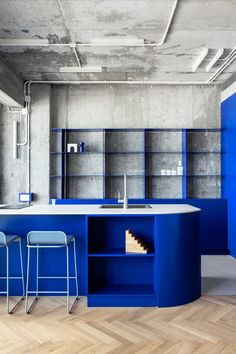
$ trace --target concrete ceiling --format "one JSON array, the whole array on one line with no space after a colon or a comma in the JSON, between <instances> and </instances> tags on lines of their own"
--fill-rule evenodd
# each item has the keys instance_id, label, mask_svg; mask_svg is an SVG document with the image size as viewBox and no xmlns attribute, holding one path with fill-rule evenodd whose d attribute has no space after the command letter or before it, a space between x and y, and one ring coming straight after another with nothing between
<instances>
[{"instance_id":1,"label":"concrete ceiling","mask_svg":"<svg viewBox=\"0 0 236 354\"><path fill-rule=\"evenodd\" d=\"M205 61L194 74L191 67L204 48L212 48L207 59L213 56L216 50L225 47L224 58L236 45L236 0L179 0L178 5L165 44L158 47L96 47L90 46L77 48L83 65L104 67L104 72L95 74L59 73L59 66L76 66L77 62L71 48L58 46L40 47L0 47L0 57L19 72L27 80L118 80L205 81L211 76L224 61L220 60L207 74L204 68L209 61ZM174 0L0 0L0 39L49 39L50 43L68 43L72 42L87 43L94 38L102 37L133 36L145 39L145 43L159 42L164 34ZM236 59L218 78L216 82L223 82L236 72Z\"/></svg>"}]
</instances>

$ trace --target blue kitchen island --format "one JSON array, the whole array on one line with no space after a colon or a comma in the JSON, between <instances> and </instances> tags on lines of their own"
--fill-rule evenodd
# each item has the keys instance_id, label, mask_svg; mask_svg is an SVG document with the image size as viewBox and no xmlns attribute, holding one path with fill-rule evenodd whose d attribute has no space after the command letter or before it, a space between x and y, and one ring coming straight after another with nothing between
<instances>
[{"instance_id":1,"label":"blue kitchen island","mask_svg":"<svg viewBox=\"0 0 236 354\"><path fill-rule=\"evenodd\" d=\"M0 209L0 230L8 234L17 234L22 237L23 245L24 268L26 271L26 236L29 231L36 230L60 230L76 236L77 261L79 276L79 292L81 296L88 296L88 306L155 306L164 307L181 305L195 300L201 296L201 263L199 229L199 221L200 209L186 204L163 204L161 205L150 205L152 208L140 209L102 209L97 205L48 205L32 206L18 210ZM41 253L39 259L40 276L60 276L65 275L65 249L44 249ZM133 230L147 246L149 250L147 254L131 254L125 252L125 231L129 229ZM56 289L61 290L65 289L65 281L61 279L42 279L38 286L44 290L49 291ZM10 259L10 271L12 275L17 275L18 250L13 244ZM5 254L3 249L0 249L0 275L3 276L5 271ZM21 288L17 281L11 283L11 293L15 295L20 294ZM35 281L34 277L36 269L32 268L30 287L35 288ZM71 280L71 296L74 292L74 284ZM1 290L5 285L2 279L0 284ZM35 255L32 255L31 261L33 265ZM73 266L71 261L71 270Z\"/></svg>"}]
</instances>

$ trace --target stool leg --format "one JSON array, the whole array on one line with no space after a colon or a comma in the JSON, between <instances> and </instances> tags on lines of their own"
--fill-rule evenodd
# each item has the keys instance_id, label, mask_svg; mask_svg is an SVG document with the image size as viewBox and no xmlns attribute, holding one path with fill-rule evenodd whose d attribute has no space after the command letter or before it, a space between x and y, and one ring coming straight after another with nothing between
<instances>
[{"instance_id":1,"label":"stool leg","mask_svg":"<svg viewBox=\"0 0 236 354\"><path fill-rule=\"evenodd\" d=\"M74 266L75 274L76 280L75 278L76 286L76 297L78 297L78 278L77 269L77 265L76 250L75 237L73 241L74 245L73 244L74 248Z\"/></svg>"},{"instance_id":2,"label":"stool leg","mask_svg":"<svg viewBox=\"0 0 236 354\"><path fill-rule=\"evenodd\" d=\"M9 249L7 244L6 249L6 286L7 290L6 288L7 294L7 309L8 315L10 311L9 310Z\"/></svg>"},{"instance_id":3,"label":"stool leg","mask_svg":"<svg viewBox=\"0 0 236 354\"><path fill-rule=\"evenodd\" d=\"M67 312L70 313L70 305L69 290L69 254L68 245L66 245L66 263L67 279Z\"/></svg>"},{"instance_id":4,"label":"stool leg","mask_svg":"<svg viewBox=\"0 0 236 354\"><path fill-rule=\"evenodd\" d=\"M22 251L22 247L21 238L19 238L19 243L20 259L21 272L22 280L22 297L26 296L25 295L25 291L24 278L23 263Z\"/></svg>"},{"instance_id":5,"label":"stool leg","mask_svg":"<svg viewBox=\"0 0 236 354\"><path fill-rule=\"evenodd\" d=\"M39 291L38 287L38 283L39 269L39 248L37 248L36 264L36 297L38 297L38 289Z\"/></svg>"},{"instance_id":6,"label":"stool leg","mask_svg":"<svg viewBox=\"0 0 236 354\"><path fill-rule=\"evenodd\" d=\"M67 250L67 312L70 314L72 314L73 309L75 305L78 300L78 280L77 269L76 256L76 252L75 239L73 239L73 243L74 261L74 267L76 286L76 295L75 299L73 303L70 308L70 302L69 285L69 279L70 281L69 272L69 250L68 245L66 246Z\"/></svg>"},{"instance_id":7,"label":"stool leg","mask_svg":"<svg viewBox=\"0 0 236 354\"><path fill-rule=\"evenodd\" d=\"M26 297L25 308L25 312L28 313L28 291L29 277L29 273L30 257L30 249L28 246L27 263L27 272L26 287Z\"/></svg>"},{"instance_id":8,"label":"stool leg","mask_svg":"<svg viewBox=\"0 0 236 354\"><path fill-rule=\"evenodd\" d=\"M29 308L28 307L28 294L29 282L29 278L30 262L30 251L31 251L30 247L28 247L28 251L27 264L27 272L26 289L26 295L25 310L26 314L30 314L31 311L33 307L38 299L38 297L37 295L35 297ZM37 292L39 290L37 290L36 289L36 294L39 294ZM36 282L38 280L38 276L37 274L37 278Z\"/></svg>"},{"instance_id":9,"label":"stool leg","mask_svg":"<svg viewBox=\"0 0 236 354\"><path fill-rule=\"evenodd\" d=\"M19 243L20 257L21 275L20 279L21 277L22 281L22 291L23 293L21 298L14 306L10 311L9 291L9 253L9 248L7 245L6 250L7 268L7 276L6 274L7 282L7 310L8 314L12 314L23 300L24 298L25 289L24 288L24 277L23 270L22 251L21 244L21 240L19 237L18 241Z\"/></svg>"}]
</instances>

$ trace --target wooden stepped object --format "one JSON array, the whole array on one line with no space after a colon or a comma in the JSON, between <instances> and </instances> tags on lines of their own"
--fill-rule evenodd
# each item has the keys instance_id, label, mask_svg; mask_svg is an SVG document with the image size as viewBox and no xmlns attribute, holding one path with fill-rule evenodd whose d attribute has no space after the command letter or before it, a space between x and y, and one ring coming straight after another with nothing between
<instances>
[{"instance_id":1,"label":"wooden stepped object","mask_svg":"<svg viewBox=\"0 0 236 354\"><path fill-rule=\"evenodd\" d=\"M143 241L133 232L130 229L125 231L125 245L126 253L135 253L146 254L150 251L149 250Z\"/></svg>"}]
</instances>

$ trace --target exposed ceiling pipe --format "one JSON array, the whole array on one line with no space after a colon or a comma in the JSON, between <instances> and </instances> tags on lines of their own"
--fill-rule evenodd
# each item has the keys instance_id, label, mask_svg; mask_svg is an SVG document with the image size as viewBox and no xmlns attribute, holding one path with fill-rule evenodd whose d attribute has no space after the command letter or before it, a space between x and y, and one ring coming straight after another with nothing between
<instances>
[{"instance_id":1,"label":"exposed ceiling pipe","mask_svg":"<svg viewBox=\"0 0 236 354\"><path fill-rule=\"evenodd\" d=\"M51 81L43 80L29 80L24 83L24 96L30 95L30 87L32 83L39 84L67 84L71 85L92 84L107 84L111 85L116 84L139 85L212 85L214 80L236 59L236 46L227 57L227 59L223 64L208 80L204 81L141 81L121 80L117 81L107 80L100 81L102 80L91 81L91 80L87 81L75 80L49 80Z\"/></svg>"},{"instance_id":2,"label":"exposed ceiling pipe","mask_svg":"<svg viewBox=\"0 0 236 354\"><path fill-rule=\"evenodd\" d=\"M59 72L65 73L66 72L84 72L88 73L97 72L102 72L102 67L96 67L82 66L82 64L81 60L77 51L76 43L70 43L70 48L72 48L73 52L75 55L77 63L77 66L71 66L61 67L59 68Z\"/></svg>"},{"instance_id":3,"label":"exposed ceiling pipe","mask_svg":"<svg viewBox=\"0 0 236 354\"><path fill-rule=\"evenodd\" d=\"M137 81L121 80L117 81L109 80L86 80L88 81L82 80L84 81L78 80L48 80L50 81L44 80L30 80L25 82L25 92L27 92L27 87L30 87L32 83L33 84L46 84L79 85L87 84L94 85L92 84L98 85L113 85L113 84L117 85L121 84L121 85L125 84L133 86L136 85L190 85L212 85L212 82L204 81L203 82L197 81Z\"/></svg>"},{"instance_id":4,"label":"exposed ceiling pipe","mask_svg":"<svg viewBox=\"0 0 236 354\"><path fill-rule=\"evenodd\" d=\"M36 39L32 38L30 39L0 39L0 46L12 46L17 47L15 46L20 46L31 47L29 46L38 47L47 47L49 46L49 42L48 39Z\"/></svg>"},{"instance_id":5,"label":"exposed ceiling pipe","mask_svg":"<svg viewBox=\"0 0 236 354\"><path fill-rule=\"evenodd\" d=\"M128 42L120 43L122 42L116 43L112 43L112 39L111 38L111 42L102 42L101 40L101 43L96 42L80 43L76 43L77 47L94 46L102 47L107 46L123 46L144 47L151 47L160 46L164 44L165 42L170 29L179 0L174 0L174 1L168 21L165 31L160 42L148 43L142 43L140 40L140 43L126 43ZM61 44L52 43L54 44L50 44L50 46L67 46L70 44L59 43Z\"/></svg>"},{"instance_id":6,"label":"exposed ceiling pipe","mask_svg":"<svg viewBox=\"0 0 236 354\"><path fill-rule=\"evenodd\" d=\"M172 8L170 16L168 21L167 26L161 41L158 43L156 43L157 46L160 45L164 44L165 41L169 31L174 15L178 4L178 0L175 0L174 4Z\"/></svg>"},{"instance_id":7,"label":"exposed ceiling pipe","mask_svg":"<svg viewBox=\"0 0 236 354\"><path fill-rule=\"evenodd\" d=\"M76 43L70 43L70 49L71 47L75 55L77 63L80 68L82 67L81 61L78 55L76 48Z\"/></svg>"},{"instance_id":8,"label":"exposed ceiling pipe","mask_svg":"<svg viewBox=\"0 0 236 354\"><path fill-rule=\"evenodd\" d=\"M24 83L24 94L25 96L29 94L31 84L50 84L73 85L78 85L89 84L91 85L96 84L105 85L107 84L112 85L116 84L137 85L207 85L212 85L214 80L236 59L236 54L234 49L231 53L232 54L228 59L208 80L204 81L137 81L121 80L117 81L107 80L102 80L104 81L98 80L94 81L90 80L89 81L73 80L29 80Z\"/></svg>"},{"instance_id":9,"label":"exposed ceiling pipe","mask_svg":"<svg viewBox=\"0 0 236 354\"><path fill-rule=\"evenodd\" d=\"M111 42L104 42L98 43L94 42L84 43L76 43L77 48L78 47L91 46L126 46L149 47L162 46L165 42L170 29L179 0L174 0L170 15L168 19L167 25L165 29L164 33L160 42L148 43L142 43L142 41L135 43L120 43L122 42L116 43L112 43L112 39L111 38ZM70 46L71 48L71 43L49 43L47 39L38 40L38 39L4 39L0 40L0 45L3 46L28 46L26 47L35 46Z\"/></svg>"},{"instance_id":10,"label":"exposed ceiling pipe","mask_svg":"<svg viewBox=\"0 0 236 354\"><path fill-rule=\"evenodd\" d=\"M231 52L227 58L227 59L218 69L208 80L208 82L212 82L227 68L236 58L236 48L234 48Z\"/></svg>"}]
</instances>

